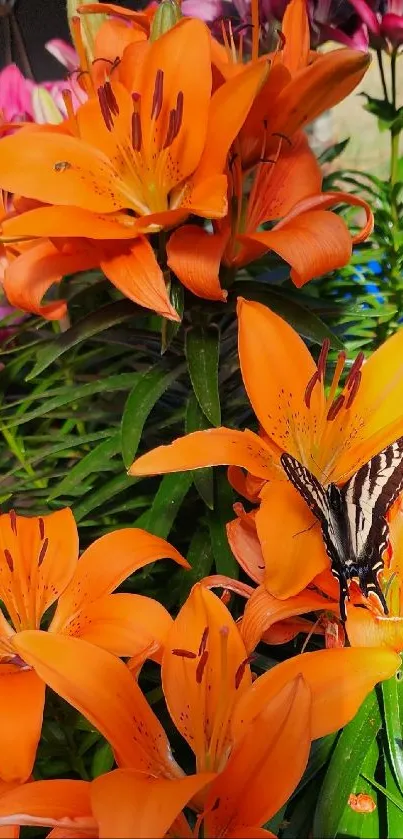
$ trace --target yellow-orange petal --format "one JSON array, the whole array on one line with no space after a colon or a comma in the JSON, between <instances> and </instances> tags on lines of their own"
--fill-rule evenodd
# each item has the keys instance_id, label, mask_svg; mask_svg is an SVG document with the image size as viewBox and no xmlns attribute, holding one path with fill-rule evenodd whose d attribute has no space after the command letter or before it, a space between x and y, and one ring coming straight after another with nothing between
<instances>
[{"instance_id":1,"label":"yellow-orange petal","mask_svg":"<svg viewBox=\"0 0 403 839\"><path fill-rule=\"evenodd\" d=\"M226 765L211 786L208 793L205 822L208 836L226 836L228 831L238 829L238 836L243 836L243 828L252 825L262 825L276 813L288 799L302 776L308 759L311 742L311 698L309 686L298 676L287 684L275 695L267 696L267 702L248 727L238 728L234 732L236 741Z\"/></svg>"},{"instance_id":2,"label":"yellow-orange petal","mask_svg":"<svg viewBox=\"0 0 403 839\"><path fill-rule=\"evenodd\" d=\"M210 768L216 769L220 764L220 758L228 747L229 732L225 731L234 701L251 685L251 675L249 665L245 662L246 652L237 627L229 611L218 597L200 584L196 584L181 609L168 635L162 663L162 675L163 689L170 714L180 732L196 755L198 771L204 771L208 763L207 752L210 756Z\"/></svg>"},{"instance_id":3,"label":"yellow-orange petal","mask_svg":"<svg viewBox=\"0 0 403 839\"><path fill-rule=\"evenodd\" d=\"M62 318L66 312L66 304L64 300L59 300L41 305L42 298L48 289L54 284L60 282L64 275L70 274L83 270L93 268L98 264L98 260L92 249L80 247L77 252L61 253L49 240L42 240L33 244L7 266L4 277L3 286L8 300L15 308L40 315L50 320L56 320Z\"/></svg>"},{"instance_id":4,"label":"yellow-orange petal","mask_svg":"<svg viewBox=\"0 0 403 839\"><path fill-rule=\"evenodd\" d=\"M85 606L63 627L62 632L68 635L75 635L120 657L136 656L136 661L145 660L152 644L154 659L158 648L160 653L172 624L172 618L162 604L151 598L136 594L119 593L99 598Z\"/></svg>"},{"instance_id":5,"label":"yellow-orange petal","mask_svg":"<svg viewBox=\"0 0 403 839\"><path fill-rule=\"evenodd\" d=\"M309 685L312 697L312 736L313 740L335 731L347 724L354 716L364 699L377 683L392 676L397 670L401 663L400 657L392 650L377 648L340 648L300 654L277 665L254 682L253 689L241 697L235 709L233 718L234 732L239 736L266 704L269 699L293 678L300 674Z\"/></svg>"},{"instance_id":6,"label":"yellow-orange petal","mask_svg":"<svg viewBox=\"0 0 403 839\"><path fill-rule=\"evenodd\" d=\"M377 615L367 609L359 608L349 605L347 609L347 615L346 630L350 644L354 647L386 647L401 653L403 650L403 617Z\"/></svg>"},{"instance_id":7,"label":"yellow-orange petal","mask_svg":"<svg viewBox=\"0 0 403 839\"><path fill-rule=\"evenodd\" d=\"M36 756L36 752L41 732L44 702L45 698L45 685L36 672L3 663L1 667L0 682L0 778L7 782L25 782L31 774Z\"/></svg>"},{"instance_id":8,"label":"yellow-orange petal","mask_svg":"<svg viewBox=\"0 0 403 839\"><path fill-rule=\"evenodd\" d=\"M365 73L371 60L369 54L356 50L343 48L321 54L319 58L306 67L296 73L289 84L281 91L276 103L276 113L271 125L271 132L282 132L291 137L296 131L309 123L325 110L334 106L348 95L358 85Z\"/></svg>"},{"instance_id":9,"label":"yellow-orange petal","mask_svg":"<svg viewBox=\"0 0 403 839\"><path fill-rule=\"evenodd\" d=\"M126 206L123 197L116 194L116 171L106 156L96 148L70 135L38 130L33 142L23 131L1 139L0 168L0 184L2 188L45 203L77 206L97 212L114 212ZM25 166L20 166L23 159Z\"/></svg>"},{"instance_id":10,"label":"yellow-orange petal","mask_svg":"<svg viewBox=\"0 0 403 839\"><path fill-rule=\"evenodd\" d=\"M70 836L82 835L74 831L87 828L89 836L96 827L96 823L92 815L90 800L90 782L75 780L65 780L56 780L36 781L16 787L0 796L0 825L15 825L39 826L64 825L66 830L70 828Z\"/></svg>"},{"instance_id":11,"label":"yellow-orange petal","mask_svg":"<svg viewBox=\"0 0 403 839\"><path fill-rule=\"evenodd\" d=\"M149 777L131 770L116 770L97 778L91 785L91 800L93 812L99 827L99 839L117 836L121 839L145 839L149 837L164 837L175 820L193 796L201 790L214 778L213 774L199 774L177 779L168 779Z\"/></svg>"},{"instance_id":12,"label":"yellow-orange petal","mask_svg":"<svg viewBox=\"0 0 403 839\"><path fill-rule=\"evenodd\" d=\"M352 248L351 236L342 218L329 211L312 210L301 214L289 221L285 220L271 230L237 237L245 248L245 254L257 256L252 246L256 245L261 248L261 253L269 249L274 251L291 266L291 279L298 288L306 284L309 280L346 265L351 256ZM243 253L240 258L245 261L246 257ZM253 250L249 253L250 244Z\"/></svg>"},{"instance_id":13,"label":"yellow-orange petal","mask_svg":"<svg viewBox=\"0 0 403 839\"><path fill-rule=\"evenodd\" d=\"M180 202L180 206L186 208L187 212L208 219L219 219L226 215L228 208L227 192L228 186L226 174L217 174L205 177L203 180L192 180L186 184L186 188L183 191L180 186L172 196L173 201Z\"/></svg>"},{"instance_id":14,"label":"yellow-orange petal","mask_svg":"<svg viewBox=\"0 0 403 839\"><path fill-rule=\"evenodd\" d=\"M131 239L136 237L146 225L143 219L134 219L123 213L115 215L102 214L75 206L49 206L30 209L5 221L2 226L2 234L6 237L83 237L96 240ZM83 241L79 244L83 248Z\"/></svg>"},{"instance_id":15,"label":"yellow-orange petal","mask_svg":"<svg viewBox=\"0 0 403 839\"><path fill-rule=\"evenodd\" d=\"M261 494L261 505L255 517L258 536L261 545L265 566L264 585L273 596L282 599L286 599L302 592L320 572L330 565L325 549L320 524L313 515L300 495L288 481L273 481L265 486Z\"/></svg>"},{"instance_id":16,"label":"yellow-orange petal","mask_svg":"<svg viewBox=\"0 0 403 839\"><path fill-rule=\"evenodd\" d=\"M246 390L254 411L265 432L280 449L285 449L296 457L302 459L298 443L299 437L305 450L310 451L310 427L312 415L319 403L321 392L321 386L317 385L313 391L310 410L306 405L304 399L306 387L316 370L316 366L303 341L291 326L264 305L238 298L238 342L241 371ZM290 357L294 361L290 365Z\"/></svg>"},{"instance_id":17,"label":"yellow-orange petal","mask_svg":"<svg viewBox=\"0 0 403 839\"><path fill-rule=\"evenodd\" d=\"M242 466L256 476L268 479L273 476L273 455L269 447L264 444L259 436L248 430L242 431L224 428L195 432L178 439L168 445L160 446L137 459L131 466L129 470L129 475L144 475L157 474L199 468L210 465L235 465Z\"/></svg>"},{"instance_id":18,"label":"yellow-orange petal","mask_svg":"<svg viewBox=\"0 0 403 839\"><path fill-rule=\"evenodd\" d=\"M107 739L114 751L118 764L163 777L177 776L181 774L172 756L167 738L163 729L126 666L112 654L81 639L42 631L28 630L15 635L14 646L21 657L35 669L40 678L88 719Z\"/></svg>"},{"instance_id":19,"label":"yellow-orange petal","mask_svg":"<svg viewBox=\"0 0 403 839\"><path fill-rule=\"evenodd\" d=\"M264 586L260 586L247 601L240 629L248 653L253 651L263 636L272 625L298 615L321 610L328 610L337 613L339 608L338 602L333 602L313 591L307 589L296 595L285 600L280 600L274 597L266 590Z\"/></svg>"},{"instance_id":20,"label":"yellow-orange petal","mask_svg":"<svg viewBox=\"0 0 403 839\"><path fill-rule=\"evenodd\" d=\"M140 305L153 310L171 320L180 321L178 314L171 304L162 272L155 257L154 252L147 239L139 237L126 247L122 247L118 252L114 251L111 255L105 254L100 258L100 266L109 280L127 297Z\"/></svg>"},{"instance_id":21,"label":"yellow-orange petal","mask_svg":"<svg viewBox=\"0 0 403 839\"><path fill-rule=\"evenodd\" d=\"M139 528L123 528L104 535L91 544L83 553L77 565L75 573L69 585L59 599L51 627L52 632L60 632L78 612L111 592L131 574L151 563L164 558L170 558L185 568L189 567L188 563L176 549L165 540Z\"/></svg>"},{"instance_id":22,"label":"yellow-orange petal","mask_svg":"<svg viewBox=\"0 0 403 839\"><path fill-rule=\"evenodd\" d=\"M227 292L221 288L219 280L219 271L221 259L226 245L227 237L211 234L196 225L186 225L175 230L169 240L167 247L168 265L185 287L197 296L210 299L225 300L227 296Z\"/></svg>"},{"instance_id":23,"label":"yellow-orange petal","mask_svg":"<svg viewBox=\"0 0 403 839\"><path fill-rule=\"evenodd\" d=\"M76 568L78 557L78 532L71 509L67 508L41 517L28 517L11 514L0 515L0 535L4 553L0 556L0 571L1 595L17 630L28 625L38 626L45 611L51 606L68 584ZM21 604L21 591L27 592Z\"/></svg>"},{"instance_id":24,"label":"yellow-orange petal","mask_svg":"<svg viewBox=\"0 0 403 839\"><path fill-rule=\"evenodd\" d=\"M228 541L231 549L237 561L249 577L258 584L263 581L265 569L264 561L260 542L257 533L254 519L248 514L244 513L242 516L227 523L226 529Z\"/></svg>"}]
</instances>

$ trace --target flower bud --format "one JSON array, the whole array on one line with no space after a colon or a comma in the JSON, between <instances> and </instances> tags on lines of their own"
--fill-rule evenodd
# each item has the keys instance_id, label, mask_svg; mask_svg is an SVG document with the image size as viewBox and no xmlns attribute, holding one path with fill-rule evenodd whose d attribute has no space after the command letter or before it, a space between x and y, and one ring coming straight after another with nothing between
<instances>
[{"instance_id":1,"label":"flower bud","mask_svg":"<svg viewBox=\"0 0 403 839\"><path fill-rule=\"evenodd\" d=\"M151 27L150 36L150 41L154 41L174 26L182 17L180 3L175 0L162 0L154 15Z\"/></svg>"}]
</instances>

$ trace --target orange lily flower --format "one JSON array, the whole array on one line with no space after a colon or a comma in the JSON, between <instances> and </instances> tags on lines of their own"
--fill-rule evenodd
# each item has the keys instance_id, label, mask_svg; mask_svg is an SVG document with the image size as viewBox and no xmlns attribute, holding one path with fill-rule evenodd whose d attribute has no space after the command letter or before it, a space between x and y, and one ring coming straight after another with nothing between
<instances>
[{"instance_id":1,"label":"orange lily flower","mask_svg":"<svg viewBox=\"0 0 403 839\"><path fill-rule=\"evenodd\" d=\"M181 811L188 803L214 776L208 774L191 776L171 780L151 777L132 770L116 770L99 777L92 782L69 780L40 781L27 784L5 794L0 800L0 831L7 829L3 825L54 827L48 837L79 839L118 836L122 839L144 839L148 837L165 837L174 826L173 836L191 838L191 832Z\"/></svg>"},{"instance_id":2,"label":"orange lily flower","mask_svg":"<svg viewBox=\"0 0 403 839\"><path fill-rule=\"evenodd\" d=\"M214 236L196 225L186 225L177 229L171 236L167 247L168 264L183 284L191 288L195 277L202 278L206 287L213 282L218 284L221 265L233 270L249 264L270 249L291 265L291 278L296 286L301 287L312 278L346 265L351 257L352 245L365 239L372 230L373 218L369 205L364 200L343 192L321 193L322 174L320 168L304 134L300 132L290 142L277 138L277 149L270 158L257 164L253 173L252 187L249 192L242 186L245 181L250 185L251 175L242 171L242 159L235 154L228 171L230 212L225 219L214 222ZM365 208L367 222L358 234L352 237L343 219L328 209L340 203L352 204ZM269 221L275 222L271 230L262 230L262 224Z\"/></svg>"},{"instance_id":3,"label":"orange lily flower","mask_svg":"<svg viewBox=\"0 0 403 839\"><path fill-rule=\"evenodd\" d=\"M300 337L284 320L259 303L238 300L240 366L246 390L260 425L260 434L223 428L196 432L143 455L129 469L130 474L138 476L224 464L245 469L250 475L245 478L240 469L231 471L231 481L235 475L236 488L260 506L255 515L256 528L264 559L264 585L273 596L284 599L298 594L329 566L319 525L299 494L285 477L279 462L280 455L284 449L300 460L324 484L330 482L343 483L374 455L403 434L403 421L400 407L403 396L403 330L398 331L365 361L361 352L351 367L344 385L338 393L339 383L346 361L345 354L340 352L330 389L325 391L324 380L328 343L324 343L317 366ZM281 562L277 559L281 545Z\"/></svg>"},{"instance_id":4,"label":"orange lily flower","mask_svg":"<svg viewBox=\"0 0 403 839\"><path fill-rule=\"evenodd\" d=\"M79 644L86 642L91 649L98 645L116 656L135 656L139 660L149 657L160 659L166 635L172 621L163 606L150 598L133 594L110 594L126 577L137 569L164 557L170 557L184 567L188 567L186 560L164 540L138 529L124 529L108 534L95 541L78 560L78 533L71 510L66 509L41 517L26 518L13 513L0 515L0 537L2 545L0 560L0 597L6 608L9 620L0 612L0 692L3 711L0 717L0 777L6 781L25 780L31 773L41 729L46 681L21 656L18 644L19 636L28 630L41 636L40 625L44 613L57 601L56 609L47 630L49 634L62 636L68 648L73 641Z\"/></svg>"},{"instance_id":5,"label":"orange lily flower","mask_svg":"<svg viewBox=\"0 0 403 839\"><path fill-rule=\"evenodd\" d=\"M197 773L217 773L205 793L197 796L206 836L261 835L257 829L282 806L301 777L309 754L310 742L344 725L353 717L364 698L377 681L390 677L399 666L400 657L390 649L360 649L326 650L297 656L280 664L253 682L248 657L237 627L225 605L210 591L197 583L167 635L162 663L162 682L168 709L176 726L195 754ZM139 769L158 778L179 777L179 769L170 758L166 738L147 703L141 705L136 693L136 708L131 708L134 682L124 664L106 652L85 642L55 634L26 631L19 634L17 641L19 653L57 692L83 713L110 741L121 767ZM101 682L102 693L94 691L94 686ZM80 674L77 679L77 655Z\"/></svg>"},{"instance_id":6,"label":"orange lily flower","mask_svg":"<svg viewBox=\"0 0 403 839\"><path fill-rule=\"evenodd\" d=\"M75 260L75 270L99 265L110 281L132 300L172 319L179 319L170 302L162 271L145 234L176 225L190 213L209 218L223 216L226 211L227 180L224 171L228 149L239 131L267 72L266 64L252 65L239 80L230 80L211 95L212 79L209 30L200 20L184 19L155 41L129 46L119 68L119 82L106 81L98 90L98 97L90 99L80 107L66 127L75 134L36 129L35 143L30 143L27 131L23 130L0 141L0 183L2 187L44 204L11 217L3 223L3 238L51 237L59 253ZM5 290L12 304L51 317L60 317L60 301L56 313L42 308L39 301L50 284L46 271L44 279L31 255L31 264L26 266L22 256L13 271L20 271L18 283L6 277ZM216 284L203 290L203 296L219 300L226 296ZM138 46L145 47L139 62Z\"/></svg>"}]
</instances>

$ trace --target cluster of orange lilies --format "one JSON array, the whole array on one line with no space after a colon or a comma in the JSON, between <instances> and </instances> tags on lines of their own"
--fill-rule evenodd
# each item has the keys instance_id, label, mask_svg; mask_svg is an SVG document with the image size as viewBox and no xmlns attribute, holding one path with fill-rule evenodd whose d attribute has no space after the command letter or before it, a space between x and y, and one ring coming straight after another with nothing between
<instances>
[{"instance_id":1,"label":"cluster of orange lilies","mask_svg":"<svg viewBox=\"0 0 403 839\"><path fill-rule=\"evenodd\" d=\"M388 617L351 582L345 628L340 620L338 587L331 573L319 526L280 466L281 452L288 451L322 480L343 483L381 449L402 435L403 330L387 341L364 363L360 355L342 386L346 356L340 352L331 386L325 388L326 342L316 365L303 341L286 322L259 303L238 300L239 358L245 387L260 427L259 433L222 428L196 432L141 456L128 471L137 476L226 464L230 483L249 503L228 526L228 543L253 585L216 575L197 582L175 620L156 599L114 591L134 570L167 558L187 569L187 560L165 541L134 527L108 533L79 555L77 528L69 509L30 519L12 513L0 515L0 714L0 836L17 837L21 825L49 826L53 837L268 837L265 825L289 799L305 770L312 741L350 722L373 685L397 673L403 644L403 509L398 501L390 512L390 542L380 580L389 609ZM224 302L235 272L271 249L289 264L296 286L348 262L353 243L367 237L373 219L367 203L353 195L321 192L321 171L302 130L311 120L346 96L364 75L368 56L345 48L316 55L310 51L306 0L290 0L276 51L259 56L258 26L253 27L251 57L244 61L241 36L236 45L230 25L223 25L223 44L215 40L201 20L180 18L178 6L167 0L163 11L135 12L104 3L84 5L82 15L106 15L93 38L83 39L79 16L72 21L80 64L77 80L87 100L75 111L66 92L67 119L56 126L21 126L0 140L1 248L5 290L11 305L56 320L66 314L66 301L44 295L67 274L98 267L125 296L169 319L180 320L170 296L170 271L196 296ZM32 775L41 731L46 685L85 716L109 742L118 768L90 782L74 780L34 781ZM160 666L163 692L171 719L193 754L193 774L188 775L175 759L166 733L138 685L139 672L148 658ZM325 635L325 649L296 655L254 679L250 658L258 643L281 644L300 633ZM332 208L344 202L365 209L366 222L355 238ZM242 595L247 600L242 618L236 623L214 587Z\"/></svg>"},{"instance_id":2,"label":"cluster of orange lilies","mask_svg":"<svg viewBox=\"0 0 403 839\"><path fill-rule=\"evenodd\" d=\"M41 301L47 291L66 275L98 267L126 297L175 321L180 318L170 298L170 271L196 296L224 302L235 271L271 249L290 265L292 279L299 287L313 277L348 263L353 243L366 237L373 221L366 202L349 194L321 191L321 170L301 130L319 114L345 97L361 79L369 63L368 55L345 48L319 55L310 51L306 0L292 0L286 12L277 51L259 56L259 31L255 26L250 60L243 60L242 37L236 48L231 26L223 27L224 45L215 40L202 20L183 18L163 32L158 11L135 12L105 3L87 4L81 8L83 20L108 15L91 40L83 37L78 16L71 21L80 63L76 78L87 98L74 112L68 90L64 98L69 117L57 125L2 125L14 132L0 141L0 189L14 197L1 211L1 254L6 263L3 287L12 306L58 320L66 314L66 303L54 292L51 300ZM331 208L344 202L364 208L367 219L362 229L352 237L345 223ZM163 231L164 265L156 258L152 243ZM198 219L210 221L210 231L197 224ZM165 0L174 16L176 4Z\"/></svg>"}]
</instances>

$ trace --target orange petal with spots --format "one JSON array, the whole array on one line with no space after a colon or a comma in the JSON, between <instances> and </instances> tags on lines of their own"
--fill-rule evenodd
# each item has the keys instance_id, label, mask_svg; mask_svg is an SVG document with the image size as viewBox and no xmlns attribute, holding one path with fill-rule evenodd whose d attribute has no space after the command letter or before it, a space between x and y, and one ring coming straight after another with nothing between
<instances>
[{"instance_id":1,"label":"orange petal with spots","mask_svg":"<svg viewBox=\"0 0 403 839\"><path fill-rule=\"evenodd\" d=\"M185 287L198 296L210 299L226 300L227 292L221 288L219 277L220 262L226 245L227 237L210 234L205 230L195 225L187 225L174 231L169 240L167 248L168 265Z\"/></svg>"},{"instance_id":2,"label":"orange petal with spots","mask_svg":"<svg viewBox=\"0 0 403 839\"><path fill-rule=\"evenodd\" d=\"M365 698L377 683L392 676L401 664L400 658L394 651L378 648L364 649L347 648L323 650L297 655L277 665L254 682L253 690L242 696L236 706L233 718L234 733L239 738L266 705L268 700L299 674L311 688L312 702L312 740L322 737L343 727L353 718Z\"/></svg>"},{"instance_id":3,"label":"orange petal with spots","mask_svg":"<svg viewBox=\"0 0 403 839\"><path fill-rule=\"evenodd\" d=\"M97 778L91 785L91 801L94 815L99 827L99 838L117 836L121 839L145 839L145 837L165 837L177 817L196 794L214 778L214 774L199 774L173 780L148 777L130 770L116 770Z\"/></svg>"},{"instance_id":4,"label":"orange petal with spots","mask_svg":"<svg viewBox=\"0 0 403 839\"><path fill-rule=\"evenodd\" d=\"M67 832L70 827L70 836L82 836L80 829L88 829L87 835L92 835L91 831L97 827L91 811L90 796L90 783L84 780L58 780L35 781L15 788L2 794L0 798L0 825L7 825L46 826L62 824Z\"/></svg>"},{"instance_id":5,"label":"orange petal with spots","mask_svg":"<svg viewBox=\"0 0 403 839\"><path fill-rule=\"evenodd\" d=\"M338 613L339 607L338 602L332 602L315 592L308 589L296 595L285 600L280 600L272 596L264 587L260 586L247 602L241 624L241 634L248 652L254 650L262 637L272 625L292 617L311 612L327 610Z\"/></svg>"},{"instance_id":6,"label":"orange petal with spots","mask_svg":"<svg viewBox=\"0 0 403 839\"><path fill-rule=\"evenodd\" d=\"M176 549L163 539L138 528L122 528L122 529L108 533L98 539L85 550L77 565L75 573L69 585L59 599L54 617L50 627L53 632L62 632L79 611L109 594L135 571L163 558L170 558L183 567L189 567L187 562Z\"/></svg>"},{"instance_id":7,"label":"orange petal with spots","mask_svg":"<svg viewBox=\"0 0 403 839\"><path fill-rule=\"evenodd\" d=\"M42 517L26 517L13 514L4 514L0 516L0 533L3 549L0 558L0 596L7 608L11 619L16 629L39 626L42 615L55 601L68 584L76 568L78 556L78 537L77 528L71 510L67 508Z\"/></svg>"},{"instance_id":8,"label":"orange petal with spots","mask_svg":"<svg viewBox=\"0 0 403 839\"><path fill-rule=\"evenodd\" d=\"M137 459L129 469L129 475L143 475L158 474L198 468L210 465L225 465L232 464L241 466L259 477L269 479L273 474L273 454L257 435L250 431L241 431L224 428L216 428L192 433L176 440L168 445L160 446Z\"/></svg>"},{"instance_id":9,"label":"orange petal with spots","mask_svg":"<svg viewBox=\"0 0 403 839\"><path fill-rule=\"evenodd\" d=\"M213 770L220 765L220 759L228 747L228 721L235 699L251 686L250 667L245 663L246 652L237 627L227 608L217 596L197 583L179 613L167 638L162 665L162 676L163 688L168 708L176 726L196 755L198 771L203 771L208 763Z\"/></svg>"},{"instance_id":10,"label":"orange petal with spots","mask_svg":"<svg viewBox=\"0 0 403 839\"><path fill-rule=\"evenodd\" d=\"M243 836L243 826L264 824L282 807L296 787L306 767L311 743L311 699L309 687L302 678L296 677L287 684L275 695L267 694L265 705L253 719L248 727L237 727L235 732L236 741L225 768L211 785L206 803L205 823L208 836L226 836L228 831L238 829L238 836ZM254 692L252 688L245 697Z\"/></svg>"},{"instance_id":11,"label":"orange petal with spots","mask_svg":"<svg viewBox=\"0 0 403 839\"><path fill-rule=\"evenodd\" d=\"M320 572L330 565L325 549L320 524L310 511L303 499L290 482L276 481L267 484L261 494L262 502L256 514L256 525L265 565L265 575L264 584L270 594L283 600L298 594L306 588Z\"/></svg>"},{"instance_id":12,"label":"orange petal with spots","mask_svg":"<svg viewBox=\"0 0 403 839\"><path fill-rule=\"evenodd\" d=\"M304 450L310 450L311 412L315 412L321 393L321 386L317 385L313 391L310 410L305 404L304 397L307 384L317 369L312 357L301 338L289 324L262 304L238 298L238 342L240 363L243 379L248 396L254 411L265 432L279 448L285 449L296 457L301 459L300 445ZM262 370L267 371L262 387ZM294 362L290 364L290 357Z\"/></svg>"},{"instance_id":13,"label":"orange petal with spots","mask_svg":"<svg viewBox=\"0 0 403 839\"><path fill-rule=\"evenodd\" d=\"M151 644L154 651L153 657L155 660L155 651L160 649L159 658L162 653L162 648L172 624L172 619L167 611L157 600L137 594L119 593L102 597L87 605L73 617L63 628L63 633L77 636L116 655L121 657L136 656L137 660L146 658Z\"/></svg>"},{"instance_id":14,"label":"orange petal with spots","mask_svg":"<svg viewBox=\"0 0 403 839\"><path fill-rule=\"evenodd\" d=\"M128 669L120 660L108 652L81 639L42 631L24 631L15 636L14 646L22 658L33 667L44 682L88 719L108 741L113 749L118 764L159 776L170 777L179 775L180 771L173 759L165 733Z\"/></svg>"},{"instance_id":15,"label":"orange petal with spots","mask_svg":"<svg viewBox=\"0 0 403 839\"><path fill-rule=\"evenodd\" d=\"M45 696L45 685L33 670L24 670L19 667L2 663L0 678L0 778L8 783L17 781L22 783L28 779L33 769L42 726L42 721Z\"/></svg>"}]
</instances>

